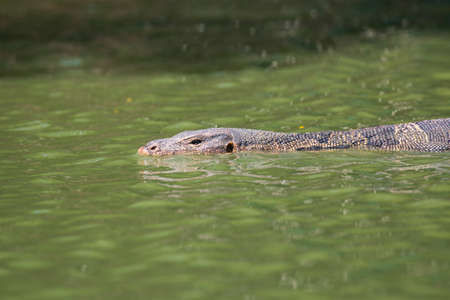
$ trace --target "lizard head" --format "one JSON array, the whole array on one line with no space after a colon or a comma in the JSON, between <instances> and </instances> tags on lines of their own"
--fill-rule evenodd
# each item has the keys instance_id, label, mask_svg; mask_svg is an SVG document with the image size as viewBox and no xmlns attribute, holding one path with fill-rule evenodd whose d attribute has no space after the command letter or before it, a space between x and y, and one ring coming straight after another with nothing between
<instances>
[{"instance_id":1,"label":"lizard head","mask_svg":"<svg viewBox=\"0 0 450 300\"><path fill-rule=\"evenodd\" d=\"M235 143L233 141L233 136L230 130L225 128L209 128L211 129L206 129L191 131L185 131L169 138L154 140L149 142L138 149L138 154L145 156L158 156L180 154L198 154L221 153L232 152L236 151Z\"/></svg>"}]
</instances>

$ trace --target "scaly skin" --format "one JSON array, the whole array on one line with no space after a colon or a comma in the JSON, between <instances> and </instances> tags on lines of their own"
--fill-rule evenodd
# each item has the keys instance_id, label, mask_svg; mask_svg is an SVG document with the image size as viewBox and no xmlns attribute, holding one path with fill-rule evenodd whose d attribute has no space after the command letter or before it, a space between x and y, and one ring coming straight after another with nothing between
<instances>
[{"instance_id":1,"label":"scaly skin","mask_svg":"<svg viewBox=\"0 0 450 300\"><path fill-rule=\"evenodd\" d=\"M307 133L283 133L250 129L230 128L214 128L192 131L186 131L169 138L151 141L144 146L140 147L138 151L139 155L156 156L182 154L204 154L249 151L266 152L316 151L321 150L346 149L352 148L356 149L398 151L441 152L450 150L450 118L446 118L393 125L388 125L344 131L327 131Z\"/></svg>"}]
</instances>

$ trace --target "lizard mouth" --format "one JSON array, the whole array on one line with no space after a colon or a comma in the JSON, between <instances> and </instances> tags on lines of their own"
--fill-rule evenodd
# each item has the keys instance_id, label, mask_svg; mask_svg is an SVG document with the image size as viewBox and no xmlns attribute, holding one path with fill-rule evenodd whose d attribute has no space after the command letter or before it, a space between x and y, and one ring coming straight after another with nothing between
<instances>
[{"instance_id":1,"label":"lizard mouth","mask_svg":"<svg viewBox=\"0 0 450 300\"><path fill-rule=\"evenodd\" d=\"M145 146L141 146L138 150L138 154L142 156L149 156L150 154L148 150Z\"/></svg>"}]
</instances>

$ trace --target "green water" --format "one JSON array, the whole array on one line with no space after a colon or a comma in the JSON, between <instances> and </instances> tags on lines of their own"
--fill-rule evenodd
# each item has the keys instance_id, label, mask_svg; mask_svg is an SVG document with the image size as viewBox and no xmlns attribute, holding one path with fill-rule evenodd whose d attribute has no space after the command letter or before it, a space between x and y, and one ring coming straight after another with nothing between
<instances>
[{"instance_id":1,"label":"green water","mask_svg":"<svg viewBox=\"0 0 450 300\"><path fill-rule=\"evenodd\" d=\"M179 156L167 158L142 158L136 155L137 148L148 140L168 136L183 130L218 126L301 132L330 129L343 129L450 116L450 36L442 33L399 33L384 39L355 43L322 54L292 53L274 56L281 68L245 68L241 71L196 74L124 72L101 73L70 67L58 73L28 77L4 77L0 79L0 164L0 295L2 299L340 299L448 299L450 292L450 215L450 153L401 153L348 151L280 154L255 154L245 153L205 156Z\"/></svg>"}]
</instances>

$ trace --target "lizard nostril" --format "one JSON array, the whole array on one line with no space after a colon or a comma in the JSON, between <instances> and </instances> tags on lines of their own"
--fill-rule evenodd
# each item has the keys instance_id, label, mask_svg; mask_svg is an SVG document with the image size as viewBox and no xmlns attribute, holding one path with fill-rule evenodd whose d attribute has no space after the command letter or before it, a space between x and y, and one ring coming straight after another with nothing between
<instances>
[{"instance_id":1,"label":"lizard nostril","mask_svg":"<svg viewBox=\"0 0 450 300\"><path fill-rule=\"evenodd\" d=\"M158 146L153 146L149 149L151 150L155 150L157 147Z\"/></svg>"}]
</instances>

